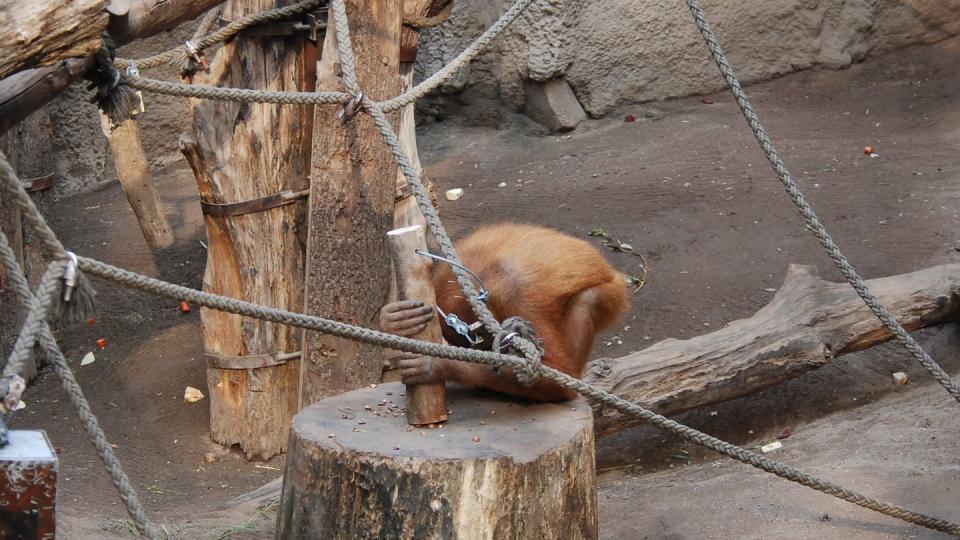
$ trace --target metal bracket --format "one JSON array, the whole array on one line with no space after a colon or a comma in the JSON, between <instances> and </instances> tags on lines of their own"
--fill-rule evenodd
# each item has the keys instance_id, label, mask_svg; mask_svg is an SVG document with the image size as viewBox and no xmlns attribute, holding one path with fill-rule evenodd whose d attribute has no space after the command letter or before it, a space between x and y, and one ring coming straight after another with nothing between
<instances>
[{"instance_id":1,"label":"metal bracket","mask_svg":"<svg viewBox=\"0 0 960 540\"><path fill-rule=\"evenodd\" d=\"M412 188L410 187L409 183L404 183L402 186L397 188L395 194L395 203L403 200L412 196L413 196Z\"/></svg>"},{"instance_id":2,"label":"metal bracket","mask_svg":"<svg viewBox=\"0 0 960 540\"><path fill-rule=\"evenodd\" d=\"M364 96L363 92L358 90L351 100L339 110L336 116L341 126L345 125L350 120L359 112L362 107L362 104Z\"/></svg>"},{"instance_id":3,"label":"metal bracket","mask_svg":"<svg viewBox=\"0 0 960 540\"><path fill-rule=\"evenodd\" d=\"M203 214L218 217L237 216L257 212L290 204L298 200L309 196L310 190L309 189L296 192L288 190L272 195L256 199L232 203L224 203L224 204L201 201L201 209Z\"/></svg>"},{"instance_id":4,"label":"metal bracket","mask_svg":"<svg viewBox=\"0 0 960 540\"><path fill-rule=\"evenodd\" d=\"M204 351L207 358L207 366L211 368L222 369L254 369L282 365L294 359L300 358L301 354L299 351L292 353L254 354L239 356L230 356L222 355Z\"/></svg>"},{"instance_id":5,"label":"metal bracket","mask_svg":"<svg viewBox=\"0 0 960 540\"><path fill-rule=\"evenodd\" d=\"M258 37L268 37L291 36L306 32L308 40L314 43L321 41L322 36L327 27L327 10L322 10L305 14L301 20L296 20L264 23L243 29L240 33L245 36ZM221 28L228 25L232 22L219 16L218 23Z\"/></svg>"},{"instance_id":6,"label":"metal bracket","mask_svg":"<svg viewBox=\"0 0 960 540\"><path fill-rule=\"evenodd\" d=\"M24 180L23 182L25 190L29 192L36 192L46 190L52 187L54 184L56 177L55 173L51 173L46 175L30 179Z\"/></svg>"}]
</instances>

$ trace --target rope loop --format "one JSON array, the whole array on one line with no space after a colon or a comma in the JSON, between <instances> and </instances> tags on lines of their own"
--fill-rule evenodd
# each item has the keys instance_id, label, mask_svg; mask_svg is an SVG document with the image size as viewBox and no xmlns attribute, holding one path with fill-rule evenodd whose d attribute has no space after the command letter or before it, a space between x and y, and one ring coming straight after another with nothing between
<instances>
[{"instance_id":1,"label":"rope loop","mask_svg":"<svg viewBox=\"0 0 960 540\"><path fill-rule=\"evenodd\" d=\"M528 387L537 383L542 373L542 357L544 352L542 342L532 325L527 321L519 317L510 317L502 322L501 327L494 337L492 347L494 352L502 352L505 346L521 356L524 361L517 366L513 367L514 374L520 383Z\"/></svg>"}]
</instances>

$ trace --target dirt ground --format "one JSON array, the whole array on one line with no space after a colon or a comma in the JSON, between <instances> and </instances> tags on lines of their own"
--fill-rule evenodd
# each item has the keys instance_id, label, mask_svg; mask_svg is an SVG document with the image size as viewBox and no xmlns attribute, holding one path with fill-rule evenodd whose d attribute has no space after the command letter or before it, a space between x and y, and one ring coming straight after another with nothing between
<instances>
[{"instance_id":1,"label":"dirt ground","mask_svg":"<svg viewBox=\"0 0 960 540\"><path fill-rule=\"evenodd\" d=\"M455 237L484 222L509 219L540 223L582 236L598 226L641 251L652 266L622 331L597 343L595 356L617 357L669 337L690 338L750 315L769 301L790 263L817 264L824 279L841 278L790 204L728 95L716 95L708 106L699 97L624 108L605 119L587 122L570 135L544 135L522 118L498 111L484 115L486 126L465 126L452 120L422 126L419 143L427 172L440 190L462 186L467 194L457 202L442 201L441 214ZM960 39L931 46L908 49L839 71L804 72L748 88L756 107L800 185L856 267L868 279L959 260L960 164L956 156L960 135ZM254 464L208 440L208 403L184 404L182 397L186 384L206 390L198 313L181 314L176 303L97 283L101 311L95 323L59 333L65 352L151 516L184 538L271 538L274 513L251 502L223 510L235 498L279 477L284 457ZM736 443L754 447L770 441L785 427L794 431L774 457L870 495L956 522L960 461L951 442L960 427L955 403L899 348L889 345L842 358L829 366L762 393L682 416L680 420ZM640 427L598 441L600 523L602 538L937 538L946 537L838 501ZM193 180L184 165L173 164L155 174L179 241L174 247L156 255L147 249L117 183L59 201L55 228L71 249L127 268L199 288L205 256L202 225ZM125 511L53 376L45 374L27 396L28 408L16 418L16 428L44 428L61 451L60 529L64 538L126 536ZM921 332L918 339L953 373L960 371L960 337L954 324ZM625 273L637 270L638 258L608 252L610 260ZM904 370L911 384L894 387L889 373ZM80 359L93 350L97 362L80 368ZM670 457L688 450L690 464ZM864 145L872 145L879 157L864 156ZM215 464L203 461L207 452L218 454ZM98 338L108 339L105 350L95 347Z\"/></svg>"}]
</instances>

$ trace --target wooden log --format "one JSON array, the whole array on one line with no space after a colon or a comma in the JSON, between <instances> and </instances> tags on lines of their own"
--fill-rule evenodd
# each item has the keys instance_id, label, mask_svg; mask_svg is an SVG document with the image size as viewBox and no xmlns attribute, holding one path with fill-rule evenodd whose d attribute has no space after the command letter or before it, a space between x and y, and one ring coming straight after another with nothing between
<instances>
[{"instance_id":1,"label":"wooden log","mask_svg":"<svg viewBox=\"0 0 960 540\"><path fill-rule=\"evenodd\" d=\"M0 4L0 79L18 71L56 63L67 58L92 56L99 50L101 43L100 33L107 27L108 17L104 10L107 0L53 0L41 2L33 0L7 0Z\"/></svg>"},{"instance_id":2,"label":"wooden log","mask_svg":"<svg viewBox=\"0 0 960 540\"><path fill-rule=\"evenodd\" d=\"M61 60L52 65L21 71L8 77L0 78L0 134L5 131L48 102L77 79L93 65L93 56ZM214 6L221 4L224 0L139 0L126 7L126 11L116 9L117 0L112 0L107 11L112 11L108 29L115 42L120 45L168 30L183 22L194 18Z\"/></svg>"},{"instance_id":3,"label":"wooden log","mask_svg":"<svg viewBox=\"0 0 960 540\"><path fill-rule=\"evenodd\" d=\"M818 277L815 266L791 265L782 286L768 305L749 318L731 322L721 330L687 340L668 339L639 352L615 359L600 359L589 364L582 380L665 415L671 415L756 392L825 365L835 358L885 342L892 337L848 284L826 282ZM950 264L901 275L869 280L867 285L908 331L956 320L960 307L960 264ZM596 411L598 434L605 434L633 425L636 421L599 406Z\"/></svg>"},{"instance_id":4,"label":"wooden log","mask_svg":"<svg viewBox=\"0 0 960 540\"><path fill-rule=\"evenodd\" d=\"M452 416L442 430L409 430L403 418L403 384L389 383L328 398L304 409L294 418L275 538L331 539L510 538L565 539L596 539L598 534L594 447L590 409L583 399L557 404L532 404L491 394L477 394L456 386L447 389Z\"/></svg>"},{"instance_id":5,"label":"wooden log","mask_svg":"<svg viewBox=\"0 0 960 540\"><path fill-rule=\"evenodd\" d=\"M112 4L118 9L112 9L108 29L111 37L119 43L124 43L172 29L182 22L196 18L213 7L222 4L225 0L127 0L120 2L113 0Z\"/></svg>"},{"instance_id":6,"label":"wooden log","mask_svg":"<svg viewBox=\"0 0 960 540\"><path fill-rule=\"evenodd\" d=\"M22 71L0 80L0 134L4 133L28 116L32 112L44 105L77 79L93 65L93 57L88 58L74 58L63 60L52 66Z\"/></svg>"},{"instance_id":7,"label":"wooden log","mask_svg":"<svg viewBox=\"0 0 960 540\"><path fill-rule=\"evenodd\" d=\"M396 276L398 300L408 299L421 301L430 306L436 305L435 291L432 282L433 260L416 253L417 251L426 252L427 248L423 225L414 225L392 230L387 233L389 239ZM447 420L447 410L444 383L408 385L406 389L407 399L407 418L411 425L425 425L439 423ZM423 330L412 338L442 344L443 340L439 319L435 317Z\"/></svg>"},{"instance_id":8,"label":"wooden log","mask_svg":"<svg viewBox=\"0 0 960 540\"><path fill-rule=\"evenodd\" d=\"M118 177L129 203L137 217L140 228L149 247L155 250L165 248L173 244L174 236L166 217L158 194L150 178L147 165L147 160L142 144L138 126L134 118L129 118L111 131L108 137Z\"/></svg>"},{"instance_id":9,"label":"wooden log","mask_svg":"<svg viewBox=\"0 0 960 540\"><path fill-rule=\"evenodd\" d=\"M249 201L287 191L298 192L307 189L313 107L247 103L195 102L192 110L197 143L182 139L182 148L196 177L202 202L219 204ZM299 329L205 309L201 313L204 329L204 346L217 367L208 367L212 439L224 445L239 444L248 458L266 459L285 449L290 422L297 409L298 361L248 369L223 369L224 361L238 367L250 362L268 364L280 354L298 351L302 342ZM203 285L204 290L270 306L297 311L303 306L303 201L298 202L242 215L205 216L209 250ZM222 45L211 62L209 74L197 74L202 84L275 90L313 91L318 50L304 35L271 40L239 36ZM226 3L223 16L230 20L287 3L273 0L236 0Z\"/></svg>"},{"instance_id":10,"label":"wooden log","mask_svg":"<svg viewBox=\"0 0 960 540\"><path fill-rule=\"evenodd\" d=\"M311 178L305 312L364 326L372 325L388 296L390 263L386 234L392 228L397 165L369 116L361 113L341 128L336 117L337 107L324 107L316 110ZM360 88L373 99L381 100L398 94L401 88L398 72L400 18L400 3L381 0L347 0L346 4ZM313 332L305 332L299 406L303 407L324 397L381 380L384 356L383 349ZM322 58L318 66L318 89L341 89L335 43L336 36L331 24L326 35Z\"/></svg>"}]
</instances>

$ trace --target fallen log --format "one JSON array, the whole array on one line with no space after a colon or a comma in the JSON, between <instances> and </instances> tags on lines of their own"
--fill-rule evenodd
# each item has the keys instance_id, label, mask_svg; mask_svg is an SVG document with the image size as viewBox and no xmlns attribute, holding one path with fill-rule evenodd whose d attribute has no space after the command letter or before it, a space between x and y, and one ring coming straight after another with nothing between
<instances>
[{"instance_id":1,"label":"fallen log","mask_svg":"<svg viewBox=\"0 0 960 540\"><path fill-rule=\"evenodd\" d=\"M664 415L672 415L756 392L825 365L835 358L883 343L892 337L848 284L827 282L819 278L814 266L791 265L782 286L768 305L749 318L733 321L721 330L687 340L667 339L644 350L616 359L598 359L589 364L582 380ZM960 264L950 264L901 275L869 280L867 285L907 330L911 331L956 320L960 298ZM638 421L598 405L595 409L597 434L602 435L628 427Z\"/></svg>"}]
</instances>

